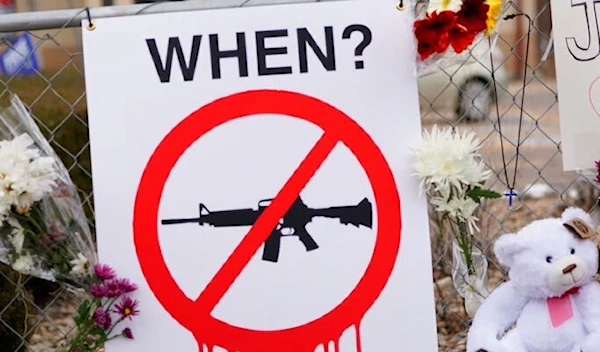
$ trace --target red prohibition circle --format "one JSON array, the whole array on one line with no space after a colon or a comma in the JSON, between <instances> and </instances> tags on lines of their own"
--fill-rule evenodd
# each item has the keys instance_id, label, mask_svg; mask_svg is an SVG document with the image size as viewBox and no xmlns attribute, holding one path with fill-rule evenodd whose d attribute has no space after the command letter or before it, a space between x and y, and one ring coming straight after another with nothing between
<instances>
[{"instance_id":1,"label":"red prohibition circle","mask_svg":"<svg viewBox=\"0 0 600 352\"><path fill-rule=\"evenodd\" d=\"M380 150L367 133L352 119L336 108L315 98L299 93L275 90L254 90L235 94L216 100L195 111L176 126L162 141L152 155L142 175L134 205L133 228L136 251L143 274L154 295L171 316L192 333L200 343L220 346L229 350L245 352L288 351L313 351L316 346L340 336L350 327L359 323L385 287L395 265L401 242L401 220L400 197L392 171ZM158 211L165 184L173 168L183 153L197 140L216 127L236 119L258 114L277 114L300 119L315 124L344 144L356 157L368 176L374 193L378 224L376 241L371 260L363 276L349 296L324 316L300 326L281 330L269 331L252 330L230 325L211 316L209 312L201 311L201 302L189 299L180 288L170 273L160 247L158 231Z\"/></svg>"}]
</instances>

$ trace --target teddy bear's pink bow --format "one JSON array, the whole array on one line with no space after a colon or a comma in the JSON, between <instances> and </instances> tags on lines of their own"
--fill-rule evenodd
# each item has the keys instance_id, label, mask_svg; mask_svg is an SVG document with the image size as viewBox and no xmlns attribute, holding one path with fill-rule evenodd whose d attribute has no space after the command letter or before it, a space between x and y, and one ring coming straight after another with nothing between
<instances>
[{"instance_id":1,"label":"teddy bear's pink bow","mask_svg":"<svg viewBox=\"0 0 600 352\"><path fill-rule=\"evenodd\" d=\"M570 295L577 293L579 289L578 286L567 291L559 297L548 298L547 303L551 320L553 327L557 327L561 325L568 320L573 317L573 311L571 302Z\"/></svg>"}]
</instances>

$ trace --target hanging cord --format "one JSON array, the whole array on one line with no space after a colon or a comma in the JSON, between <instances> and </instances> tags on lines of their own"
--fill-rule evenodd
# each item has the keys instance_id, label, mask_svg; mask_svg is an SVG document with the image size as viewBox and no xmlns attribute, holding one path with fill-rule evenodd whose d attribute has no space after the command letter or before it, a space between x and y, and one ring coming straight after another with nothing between
<instances>
[{"instance_id":1,"label":"hanging cord","mask_svg":"<svg viewBox=\"0 0 600 352\"><path fill-rule=\"evenodd\" d=\"M90 12L89 7L86 7L85 9L87 16L88 22L87 26L88 30L93 31L96 27L95 23L93 22L92 21Z\"/></svg>"},{"instance_id":2,"label":"hanging cord","mask_svg":"<svg viewBox=\"0 0 600 352\"><path fill-rule=\"evenodd\" d=\"M498 92L496 82L493 55L491 48L491 37L488 37L488 42L490 46L490 59L494 92L494 96L496 97L496 113L498 121L498 128L500 136L500 140L505 179L506 179L506 184L509 189L509 193L504 194L509 197L509 207L512 207L512 198L517 195L514 190L516 185L516 181L520 147L521 143L521 139L522 123L524 111L524 106L525 94L529 57L529 49L532 25L532 21L529 15L523 13L506 15L503 20L508 20L513 19L518 16L524 16L528 19L529 23L527 38L523 78L522 93L519 122L518 135L516 150L516 155L515 166L512 185L510 184L509 179L503 141L504 137L501 126L501 122L498 99Z\"/></svg>"}]
</instances>

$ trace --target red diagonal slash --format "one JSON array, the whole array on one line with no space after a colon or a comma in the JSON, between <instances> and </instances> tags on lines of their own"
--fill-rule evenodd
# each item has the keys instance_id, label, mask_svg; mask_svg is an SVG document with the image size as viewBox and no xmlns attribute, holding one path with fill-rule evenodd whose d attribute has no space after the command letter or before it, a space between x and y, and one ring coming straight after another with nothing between
<instances>
[{"instance_id":1,"label":"red diagonal slash","mask_svg":"<svg viewBox=\"0 0 600 352\"><path fill-rule=\"evenodd\" d=\"M201 313L210 313L254 255L271 233L273 229L291 206L300 193L331 152L339 140L329 133L325 133L316 144L270 204L260 216L247 234L196 300L197 308Z\"/></svg>"}]
</instances>

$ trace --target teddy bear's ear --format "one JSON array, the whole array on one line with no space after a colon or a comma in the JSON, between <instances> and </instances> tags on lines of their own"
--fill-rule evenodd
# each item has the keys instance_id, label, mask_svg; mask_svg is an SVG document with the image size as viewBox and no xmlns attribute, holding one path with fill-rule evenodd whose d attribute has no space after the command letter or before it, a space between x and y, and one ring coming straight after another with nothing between
<instances>
[{"instance_id":1,"label":"teddy bear's ear","mask_svg":"<svg viewBox=\"0 0 600 352\"><path fill-rule=\"evenodd\" d=\"M518 235L514 234L506 234L501 236L495 241L494 248L494 252L499 262L503 265L507 267L511 267L513 261L514 255L521 251L521 250L525 248L519 239Z\"/></svg>"},{"instance_id":2,"label":"teddy bear's ear","mask_svg":"<svg viewBox=\"0 0 600 352\"><path fill-rule=\"evenodd\" d=\"M596 226L591 216L587 212L580 208L576 207L569 207L564 210L561 216L561 221L564 223L577 219L583 220L589 227L595 228Z\"/></svg>"},{"instance_id":3,"label":"teddy bear's ear","mask_svg":"<svg viewBox=\"0 0 600 352\"><path fill-rule=\"evenodd\" d=\"M590 215L581 208L574 207L570 207L565 209L561 217L561 220L566 227L576 235L577 235L584 239L590 238L596 235L595 228L596 230L596 225L594 221Z\"/></svg>"}]
</instances>

